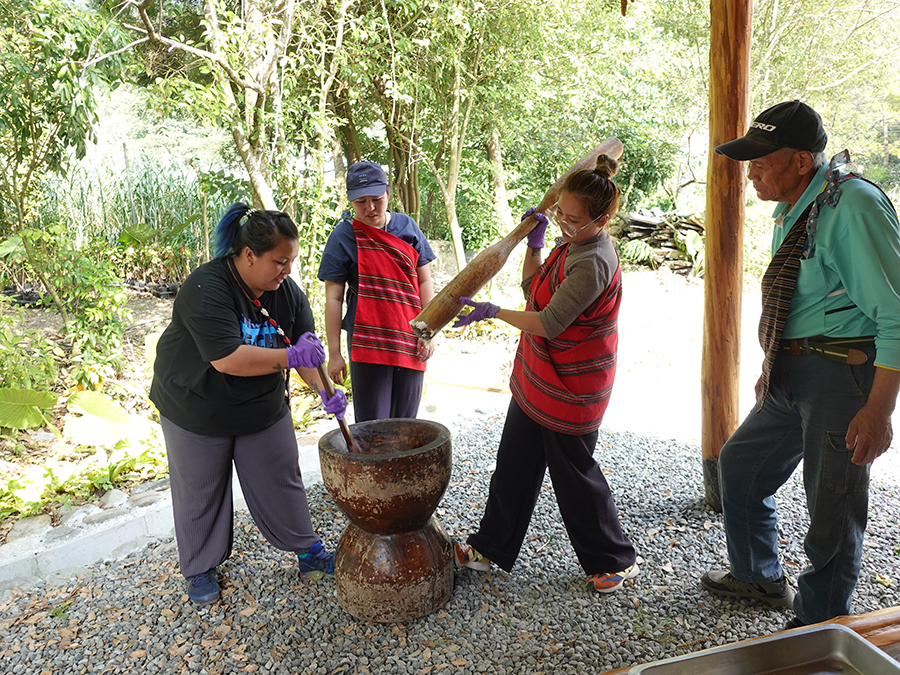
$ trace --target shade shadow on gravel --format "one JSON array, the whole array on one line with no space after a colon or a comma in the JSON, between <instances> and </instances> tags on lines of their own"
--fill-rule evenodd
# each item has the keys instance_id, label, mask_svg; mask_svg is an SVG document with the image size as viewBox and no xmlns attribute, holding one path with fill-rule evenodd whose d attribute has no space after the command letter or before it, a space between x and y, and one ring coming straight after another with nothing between
<instances>
[{"instance_id":1,"label":"shade shadow on gravel","mask_svg":"<svg viewBox=\"0 0 900 675\"><path fill-rule=\"evenodd\" d=\"M696 445L601 430L596 456L610 481L625 529L639 550L642 574L621 591L608 595L590 594L561 523L548 477L514 573L458 571L452 596L443 609L427 617L400 624L363 624L339 609L332 578L302 585L293 556L268 546L246 513L236 514L234 554L220 569L224 578L221 602L197 609L187 602L173 541L157 542L127 559L93 565L81 578L14 594L0 606L0 662L3 673L350 673L467 674L482 673L593 673L690 652L780 630L789 614L760 605L717 599L699 588L698 578L707 568L726 564L722 518L704 506L700 451ZM482 512L504 417L475 415L468 430L453 439L454 466L451 484L436 513L454 540L475 529ZM898 487L880 482L871 491L870 522L855 610L862 612L900 604L896 524L892 514ZM801 539L808 523L799 472L778 495L787 572L795 577L805 563ZM315 525L330 549L334 549L346 521L320 483L307 489Z\"/></svg>"}]
</instances>

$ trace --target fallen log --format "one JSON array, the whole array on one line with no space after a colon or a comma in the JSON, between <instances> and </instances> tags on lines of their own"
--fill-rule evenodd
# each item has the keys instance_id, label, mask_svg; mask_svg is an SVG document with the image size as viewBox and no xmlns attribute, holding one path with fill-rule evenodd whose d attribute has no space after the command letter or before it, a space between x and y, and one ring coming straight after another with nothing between
<instances>
[{"instance_id":1,"label":"fallen log","mask_svg":"<svg viewBox=\"0 0 900 675\"><path fill-rule=\"evenodd\" d=\"M512 231L502 239L483 250L474 258L434 297L410 323L415 334L421 339L431 339L459 314L463 307L459 297L472 297L501 270L515 246L533 230L537 222L533 215L524 220ZM622 156L623 146L618 138L610 137L596 147L575 164L548 189L544 197L535 209L542 214L556 203L559 191L567 176L580 169L594 168L598 155L605 154L616 159Z\"/></svg>"}]
</instances>

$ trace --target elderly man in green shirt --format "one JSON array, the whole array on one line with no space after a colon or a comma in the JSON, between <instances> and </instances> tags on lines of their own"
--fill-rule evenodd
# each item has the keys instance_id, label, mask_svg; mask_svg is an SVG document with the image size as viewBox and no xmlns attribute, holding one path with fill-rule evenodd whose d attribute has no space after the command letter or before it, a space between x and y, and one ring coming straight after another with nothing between
<instances>
[{"instance_id":1,"label":"elderly man in green shirt","mask_svg":"<svg viewBox=\"0 0 900 675\"><path fill-rule=\"evenodd\" d=\"M851 597L857 583L867 516L869 471L872 461L888 449L892 439L891 417L900 387L900 226L891 202L878 187L843 169L850 159L845 151L828 162L824 153L827 138L819 114L801 101L788 101L769 108L756 118L745 136L717 147L716 152L737 161L749 161L748 177L761 200L779 202L774 212L773 259L764 277L760 339L766 356L757 389L757 405L722 449L719 460L719 478L731 571L711 570L702 576L701 586L720 596L757 599L775 607L794 607L788 629L851 613ZM810 523L804 546L810 562L798 577L796 594L787 582L779 559L775 494L802 460Z\"/></svg>"}]
</instances>

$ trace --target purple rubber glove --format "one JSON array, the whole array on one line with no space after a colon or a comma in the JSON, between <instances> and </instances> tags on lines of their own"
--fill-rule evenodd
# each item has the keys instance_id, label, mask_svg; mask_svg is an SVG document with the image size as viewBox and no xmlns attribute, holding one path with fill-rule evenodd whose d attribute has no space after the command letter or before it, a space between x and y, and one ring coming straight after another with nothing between
<instances>
[{"instance_id":1,"label":"purple rubber glove","mask_svg":"<svg viewBox=\"0 0 900 675\"><path fill-rule=\"evenodd\" d=\"M545 233L549 223L547 216L543 213L537 212L535 208L531 207L522 215L521 221L533 215L538 222L534 229L527 235L527 244L529 248L536 249L544 248L545 243Z\"/></svg>"},{"instance_id":2,"label":"purple rubber glove","mask_svg":"<svg viewBox=\"0 0 900 675\"><path fill-rule=\"evenodd\" d=\"M343 420L348 403L346 396L340 389L335 389L334 395L330 399L324 389L320 391L320 395L324 404L324 408L327 413L335 416L339 420Z\"/></svg>"},{"instance_id":3,"label":"purple rubber glove","mask_svg":"<svg viewBox=\"0 0 900 675\"><path fill-rule=\"evenodd\" d=\"M306 332L299 337L297 344L287 347L287 364L289 369L295 369L299 367L310 368L315 368L325 362L325 354L323 346L316 336L310 332Z\"/></svg>"},{"instance_id":4,"label":"purple rubber glove","mask_svg":"<svg viewBox=\"0 0 900 675\"><path fill-rule=\"evenodd\" d=\"M492 318L499 312L500 307L488 302L475 302L466 297L460 297L460 302L473 308L473 310L467 314L459 314L456 318L456 322L450 327L457 328L468 325L474 322Z\"/></svg>"}]
</instances>

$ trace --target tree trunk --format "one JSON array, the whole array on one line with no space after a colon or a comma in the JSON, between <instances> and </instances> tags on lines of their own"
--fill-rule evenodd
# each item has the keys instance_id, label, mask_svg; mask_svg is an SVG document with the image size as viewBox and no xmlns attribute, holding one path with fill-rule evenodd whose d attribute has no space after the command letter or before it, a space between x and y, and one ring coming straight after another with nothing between
<instances>
[{"instance_id":1,"label":"tree trunk","mask_svg":"<svg viewBox=\"0 0 900 675\"><path fill-rule=\"evenodd\" d=\"M234 141L239 153L248 172L251 186L251 193L254 209L277 210L277 206L271 185L268 169L268 163L267 152L265 148L254 147L241 127L241 123L233 119L231 130Z\"/></svg>"},{"instance_id":2,"label":"tree trunk","mask_svg":"<svg viewBox=\"0 0 900 675\"><path fill-rule=\"evenodd\" d=\"M418 186L418 164L410 161L412 153L412 144L415 140L415 129L408 132L403 131L402 126L404 118L405 107L397 103L386 118L391 121L386 127L388 139L392 189L404 212L418 222L421 210L421 204Z\"/></svg>"},{"instance_id":3,"label":"tree trunk","mask_svg":"<svg viewBox=\"0 0 900 675\"><path fill-rule=\"evenodd\" d=\"M489 124L489 134L485 143L486 153L490 168L495 217L500 225L500 232L507 232L512 228L513 220L511 216L507 193L501 147L500 131L498 125L492 120Z\"/></svg>"},{"instance_id":4,"label":"tree trunk","mask_svg":"<svg viewBox=\"0 0 900 675\"><path fill-rule=\"evenodd\" d=\"M711 3L710 92L710 121L704 281L705 296L702 367L702 453L706 501L713 509L722 511L717 477L718 457L722 446L737 427L739 406L740 318L741 313L743 228L745 181L743 164L714 153L713 147L744 135L749 117L749 75L752 0L723 0Z\"/></svg>"},{"instance_id":5,"label":"tree trunk","mask_svg":"<svg viewBox=\"0 0 900 675\"><path fill-rule=\"evenodd\" d=\"M461 66L458 51L455 56L450 131L450 146L448 168L448 176L444 193L448 224L450 228L459 272L466 266L465 252L461 236L461 228L458 222L455 200L461 162L460 151L463 139L460 138L460 106L462 94L461 87Z\"/></svg>"},{"instance_id":6,"label":"tree trunk","mask_svg":"<svg viewBox=\"0 0 900 675\"><path fill-rule=\"evenodd\" d=\"M51 277L45 274L43 266L38 264L25 231L25 205L24 196L14 195L18 229L18 233L22 241L26 257L32 269L43 286L51 296L58 309L67 332L69 327L70 317ZM27 189L22 192L27 192Z\"/></svg>"},{"instance_id":7,"label":"tree trunk","mask_svg":"<svg viewBox=\"0 0 900 675\"><path fill-rule=\"evenodd\" d=\"M401 210L418 222L421 210L421 204L418 186L418 163L411 161L416 135L416 129L405 129L408 110L406 105L387 96L384 79L373 76L372 83L381 105L389 149L389 162L392 191L399 203Z\"/></svg>"},{"instance_id":8,"label":"tree trunk","mask_svg":"<svg viewBox=\"0 0 900 675\"><path fill-rule=\"evenodd\" d=\"M403 142L394 135L395 143L391 143L390 151L392 175L392 182L395 187L396 194L402 205L403 211L411 217L418 223L421 211L421 199L418 187L418 164L410 161L411 152L409 143Z\"/></svg>"},{"instance_id":9,"label":"tree trunk","mask_svg":"<svg viewBox=\"0 0 900 675\"><path fill-rule=\"evenodd\" d=\"M332 145L332 158L334 169L334 183L342 193L345 185L347 165L345 161L343 146L339 135L334 141Z\"/></svg>"},{"instance_id":10,"label":"tree trunk","mask_svg":"<svg viewBox=\"0 0 900 675\"><path fill-rule=\"evenodd\" d=\"M201 202L201 245L198 254L201 264L209 261L210 257L209 244L210 240L209 233L208 208L208 193L203 187L200 172L193 158L189 164L195 172L197 179L197 184Z\"/></svg>"},{"instance_id":11,"label":"tree trunk","mask_svg":"<svg viewBox=\"0 0 900 675\"><path fill-rule=\"evenodd\" d=\"M336 116L342 120L338 128L338 135L347 166L354 164L362 159L359 139L351 107L345 89L341 87L333 94L333 103Z\"/></svg>"},{"instance_id":12,"label":"tree trunk","mask_svg":"<svg viewBox=\"0 0 900 675\"><path fill-rule=\"evenodd\" d=\"M210 252L209 245L210 239L208 213L208 194L202 190L201 195L202 223L202 249L200 262L203 263L210 261Z\"/></svg>"}]
</instances>

